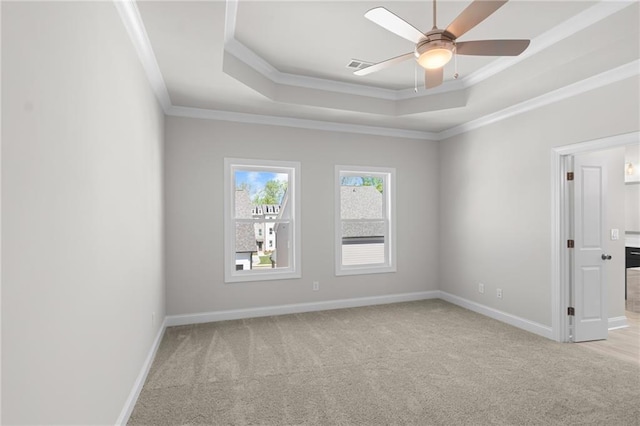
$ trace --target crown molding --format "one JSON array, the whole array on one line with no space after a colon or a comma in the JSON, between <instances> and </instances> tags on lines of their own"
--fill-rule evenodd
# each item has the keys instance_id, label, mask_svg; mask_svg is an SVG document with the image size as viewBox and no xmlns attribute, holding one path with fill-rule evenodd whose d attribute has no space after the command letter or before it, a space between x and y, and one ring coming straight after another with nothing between
<instances>
[{"instance_id":1,"label":"crown molding","mask_svg":"<svg viewBox=\"0 0 640 426\"><path fill-rule=\"evenodd\" d=\"M224 47L225 51L243 62L276 84L296 87L363 96L388 100L402 100L426 96L425 92L417 92L413 89L394 90L381 88L362 84L357 84L281 72L274 67L259 55L240 42L235 37L235 32L238 4L238 0L226 0L225 18ZM429 95L464 89L462 81L456 80L449 82L445 82L440 86L430 90Z\"/></svg>"},{"instance_id":2,"label":"crown molding","mask_svg":"<svg viewBox=\"0 0 640 426\"><path fill-rule=\"evenodd\" d=\"M451 128L438 133L437 140L444 140L456 135L468 132L541 107L605 86L636 76L640 75L640 60L634 60L634 61L618 67L590 77L536 97L460 125Z\"/></svg>"},{"instance_id":3,"label":"crown molding","mask_svg":"<svg viewBox=\"0 0 640 426\"><path fill-rule=\"evenodd\" d=\"M172 106L169 94L160 69L145 28L136 5L135 0L114 0L114 4L131 39L134 47L142 64L152 89L165 113Z\"/></svg>"},{"instance_id":4,"label":"crown molding","mask_svg":"<svg viewBox=\"0 0 640 426\"><path fill-rule=\"evenodd\" d=\"M338 132L397 137L403 138L425 140L437 140L438 134L431 132L362 125L351 124L287 117L274 116L197 108L177 106L173 106L168 110L167 115L180 117L227 121L242 123L267 125L308 129Z\"/></svg>"},{"instance_id":5,"label":"crown molding","mask_svg":"<svg viewBox=\"0 0 640 426\"><path fill-rule=\"evenodd\" d=\"M438 132L430 132L330 122L293 118L194 108L173 106L167 111L167 115L174 116L258 124L331 131L427 140L440 141L537 109L589 91L640 75L640 60L636 60L624 65L517 104L460 125Z\"/></svg>"},{"instance_id":6,"label":"crown molding","mask_svg":"<svg viewBox=\"0 0 640 426\"><path fill-rule=\"evenodd\" d=\"M470 87L483 81L499 72L503 71L561 41L594 24L631 5L638 0L602 0L589 8L531 40L529 47L520 55L513 57L502 57L464 78L465 87Z\"/></svg>"},{"instance_id":7,"label":"crown molding","mask_svg":"<svg viewBox=\"0 0 640 426\"><path fill-rule=\"evenodd\" d=\"M177 106L172 105L166 86L135 2L135 0L113 0L143 66L150 84L166 115L184 117L281 126L321 130L428 140L442 140L548 105L640 74L640 60L636 60L624 65L501 110L457 126L438 132L431 132L330 122L323 121L242 113ZM603 11L600 7L604 8L611 14L633 3L634 0L615 1L603 0L588 10L593 23L604 18ZM236 21L230 22L227 14L227 25L225 29L225 40L232 35ZM543 42L539 42L538 46L547 46L553 43L544 34ZM234 2L237 8L237 0L228 0L227 7ZM612 4L617 4L619 8L608 8ZM275 69L265 62L266 66ZM598 10L590 11L598 6ZM571 34L567 32L564 38Z\"/></svg>"},{"instance_id":8,"label":"crown molding","mask_svg":"<svg viewBox=\"0 0 640 426\"><path fill-rule=\"evenodd\" d=\"M428 94L423 91L416 92L413 88L397 90L387 89L326 79L282 73L253 51L235 39L235 33L238 5L238 0L226 0L225 33L225 50L276 84L348 94L358 95L389 100L402 100L466 89L494 75L511 67L556 43L637 2L637 0L602 0L593 6L531 40L530 46L521 55L514 57L502 57L467 76L459 80L447 81L436 88L429 90Z\"/></svg>"}]
</instances>

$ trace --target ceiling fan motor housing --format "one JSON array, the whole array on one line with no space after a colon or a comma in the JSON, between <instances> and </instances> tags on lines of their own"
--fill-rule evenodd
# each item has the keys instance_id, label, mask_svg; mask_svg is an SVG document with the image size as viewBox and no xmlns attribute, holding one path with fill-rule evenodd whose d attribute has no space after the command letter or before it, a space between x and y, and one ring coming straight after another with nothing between
<instances>
[{"instance_id":1,"label":"ceiling fan motor housing","mask_svg":"<svg viewBox=\"0 0 640 426\"><path fill-rule=\"evenodd\" d=\"M414 53L417 58L426 51L438 48L444 48L452 51L455 46L455 37L443 30L437 29L425 33L425 38L416 44Z\"/></svg>"},{"instance_id":2,"label":"ceiling fan motor housing","mask_svg":"<svg viewBox=\"0 0 640 426\"><path fill-rule=\"evenodd\" d=\"M455 46L455 38L443 30L435 29L425 34L425 38L416 44L414 53L420 65L428 69L438 68L444 65L450 58Z\"/></svg>"}]
</instances>

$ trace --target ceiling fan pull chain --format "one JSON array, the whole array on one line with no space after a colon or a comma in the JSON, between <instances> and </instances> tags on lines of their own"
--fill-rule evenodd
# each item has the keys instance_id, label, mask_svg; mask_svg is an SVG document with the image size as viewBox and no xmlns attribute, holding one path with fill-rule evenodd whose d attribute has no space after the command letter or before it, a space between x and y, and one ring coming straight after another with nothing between
<instances>
[{"instance_id":1,"label":"ceiling fan pull chain","mask_svg":"<svg viewBox=\"0 0 640 426\"><path fill-rule=\"evenodd\" d=\"M417 81L417 69L418 67L417 62L414 66L414 92L416 93L418 92Z\"/></svg>"},{"instance_id":2,"label":"ceiling fan pull chain","mask_svg":"<svg viewBox=\"0 0 640 426\"><path fill-rule=\"evenodd\" d=\"M458 73L457 62L457 48L454 43L453 51L454 61L454 79L458 79L459 75Z\"/></svg>"}]
</instances>

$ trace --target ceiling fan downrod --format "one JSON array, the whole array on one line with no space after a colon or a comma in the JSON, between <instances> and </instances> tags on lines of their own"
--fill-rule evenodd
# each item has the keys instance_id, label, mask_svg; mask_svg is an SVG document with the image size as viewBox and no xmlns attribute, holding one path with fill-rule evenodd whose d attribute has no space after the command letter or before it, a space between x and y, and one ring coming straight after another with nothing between
<instances>
[{"instance_id":1,"label":"ceiling fan downrod","mask_svg":"<svg viewBox=\"0 0 640 426\"><path fill-rule=\"evenodd\" d=\"M436 0L433 0L433 26L432 30L436 30L437 29L436 18Z\"/></svg>"}]
</instances>

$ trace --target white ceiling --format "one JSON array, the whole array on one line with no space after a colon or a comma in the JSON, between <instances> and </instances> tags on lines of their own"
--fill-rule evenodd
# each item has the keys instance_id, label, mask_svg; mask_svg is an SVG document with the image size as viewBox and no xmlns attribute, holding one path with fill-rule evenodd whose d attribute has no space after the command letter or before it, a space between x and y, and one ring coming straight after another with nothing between
<instances>
[{"instance_id":1,"label":"white ceiling","mask_svg":"<svg viewBox=\"0 0 640 426\"><path fill-rule=\"evenodd\" d=\"M445 83L436 89L414 91L414 61L408 61L386 70L363 77L354 76L346 66L352 58L375 62L412 51L412 44L365 19L363 14L373 7L384 6L425 32L432 27L432 1L234 1L137 1L141 27L146 32L152 57L146 62L147 69L156 63L173 107L197 108L199 113L240 114L244 117L262 117L304 120L412 131L438 133L552 93L625 65L637 68L640 54L638 1L536 1L512 0L463 36L460 40L525 38L533 40L530 47L518 58L496 58L461 56L457 58L458 80L453 79L454 61L445 67ZM444 29L471 1L438 1L437 25Z\"/></svg>"},{"instance_id":2,"label":"white ceiling","mask_svg":"<svg viewBox=\"0 0 640 426\"><path fill-rule=\"evenodd\" d=\"M364 18L364 12L377 6L382 6L402 17L425 33L432 28L432 1L426 0L409 2L379 1L332 2L321 1L281 2L239 2L235 32L235 38L282 72L395 89L413 88L415 61L409 61L387 70L364 77L355 76L346 66L351 58L377 62L413 51L414 47L412 43L389 32ZM512 1L507 3L486 20L461 37L460 41L508 38L532 39L592 5L596 2L534 2ZM438 24L444 29L470 2L466 1L437 2ZM463 76L468 75L496 58L471 56L458 58L458 72ZM446 78L453 79L454 67L452 63L447 67Z\"/></svg>"}]
</instances>

